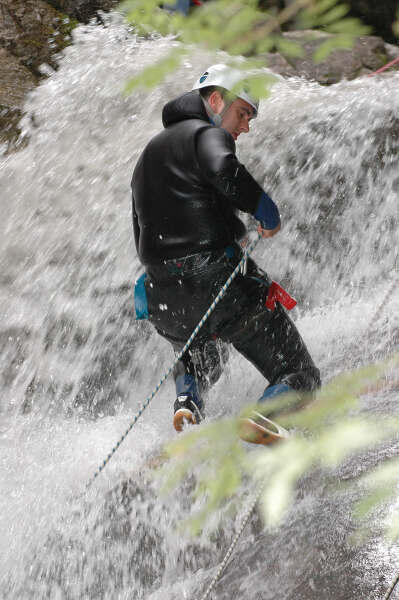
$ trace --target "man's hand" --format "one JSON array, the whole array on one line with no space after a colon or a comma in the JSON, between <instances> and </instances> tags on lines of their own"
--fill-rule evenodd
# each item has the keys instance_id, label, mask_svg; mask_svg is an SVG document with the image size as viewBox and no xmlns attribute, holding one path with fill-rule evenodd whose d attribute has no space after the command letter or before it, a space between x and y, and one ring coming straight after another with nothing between
<instances>
[{"instance_id":1,"label":"man's hand","mask_svg":"<svg viewBox=\"0 0 399 600\"><path fill-rule=\"evenodd\" d=\"M260 224L258 225L257 230L259 234L260 234L262 238L269 238L274 236L281 229L281 225L279 222L279 225L275 228L270 230L268 229L263 229Z\"/></svg>"}]
</instances>

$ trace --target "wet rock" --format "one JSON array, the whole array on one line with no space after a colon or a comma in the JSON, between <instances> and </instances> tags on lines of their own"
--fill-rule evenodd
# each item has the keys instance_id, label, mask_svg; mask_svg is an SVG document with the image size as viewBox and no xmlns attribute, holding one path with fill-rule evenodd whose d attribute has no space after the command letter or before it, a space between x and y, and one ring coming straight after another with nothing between
<instances>
[{"instance_id":1,"label":"wet rock","mask_svg":"<svg viewBox=\"0 0 399 600\"><path fill-rule=\"evenodd\" d=\"M57 351L71 350L75 352L86 345L90 335L90 328L85 329L74 322L74 320L66 315L63 315L57 319L51 318L44 339L44 352L59 350Z\"/></svg>"},{"instance_id":2,"label":"wet rock","mask_svg":"<svg viewBox=\"0 0 399 600\"><path fill-rule=\"evenodd\" d=\"M138 363L134 361L134 353L138 343L133 336L127 335L115 341L115 335L104 341L105 348L96 359L96 368L89 374L85 374L79 383L78 390L73 402L73 409L76 410L90 418L106 415L114 415L123 404L126 395L118 383L123 373L128 372L130 381L140 380L140 371Z\"/></svg>"},{"instance_id":3,"label":"wet rock","mask_svg":"<svg viewBox=\"0 0 399 600\"><path fill-rule=\"evenodd\" d=\"M73 385L67 383L62 385L54 380L42 380L39 376L35 375L27 386L21 410L22 414L27 414L36 409L40 408L50 412L54 409L59 413L61 408L66 402L72 393Z\"/></svg>"},{"instance_id":4,"label":"wet rock","mask_svg":"<svg viewBox=\"0 0 399 600\"><path fill-rule=\"evenodd\" d=\"M295 67L289 63L287 59L278 53L268 53L267 58L267 65L273 72L277 73L286 77L296 76L297 74Z\"/></svg>"},{"instance_id":5,"label":"wet rock","mask_svg":"<svg viewBox=\"0 0 399 600\"><path fill-rule=\"evenodd\" d=\"M61 51L70 41L70 22L59 12L42 0L2 0L0 8L0 46L7 50L23 65L38 77L40 76L39 66L43 63L47 63L56 68L56 63L53 57L54 53Z\"/></svg>"},{"instance_id":6,"label":"wet rock","mask_svg":"<svg viewBox=\"0 0 399 600\"><path fill-rule=\"evenodd\" d=\"M20 147L23 143L21 139L21 130L19 125L22 115L22 111L19 109L13 109L3 105L0 105L0 153L1 151L1 146L4 146L4 152L5 154ZM1 280L5 279L2 275Z\"/></svg>"},{"instance_id":7,"label":"wet rock","mask_svg":"<svg viewBox=\"0 0 399 600\"><path fill-rule=\"evenodd\" d=\"M78 392L76 395L72 409L81 413L87 418L91 418L95 419L104 416L114 416L122 406L123 402L123 395L121 391L113 382L113 378L109 372L103 372L99 371L83 377L80 383Z\"/></svg>"},{"instance_id":8,"label":"wet rock","mask_svg":"<svg viewBox=\"0 0 399 600\"><path fill-rule=\"evenodd\" d=\"M385 48L389 61L399 58L399 46L392 44L387 43L386 45L385 43Z\"/></svg>"},{"instance_id":9,"label":"wet rock","mask_svg":"<svg viewBox=\"0 0 399 600\"><path fill-rule=\"evenodd\" d=\"M38 81L38 78L14 56L10 52L4 48L0 48L0 79L1 83L0 92L0 105L5 106L11 109L18 109L22 108L24 98L27 92L34 88Z\"/></svg>"},{"instance_id":10,"label":"wet rock","mask_svg":"<svg viewBox=\"0 0 399 600\"><path fill-rule=\"evenodd\" d=\"M394 46L388 50L383 40L375 36L362 36L357 39L352 49L335 49L321 63L315 63L313 57L317 49L326 41L333 38L332 34L309 30L304 31L291 31L283 34L286 39L297 43L303 49L303 55L299 57L277 55L269 53L267 57L268 65L275 72L285 76L295 75L324 84L333 84L343 79L351 80L359 76L371 73L388 63L391 59ZM393 67L399 69L399 65Z\"/></svg>"},{"instance_id":11,"label":"wet rock","mask_svg":"<svg viewBox=\"0 0 399 600\"><path fill-rule=\"evenodd\" d=\"M0 5L0 143L5 144L5 150L8 151L18 147L20 132L18 125L21 118L24 99L27 93L36 86L41 76L39 67L44 62L56 68L54 54L61 51L71 40L70 32L73 24L51 6L41 0L3 0Z\"/></svg>"},{"instance_id":12,"label":"wet rock","mask_svg":"<svg viewBox=\"0 0 399 600\"><path fill-rule=\"evenodd\" d=\"M20 131L18 125L22 115L22 107L25 96L37 83L38 79L28 68L21 64L17 58L4 48L0 48L0 144L4 143L7 150L16 147L20 135Z\"/></svg>"},{"instance_id":13,"label":"wet rock","mask_svg":"<svg viewBox=\"0 0 399 600\"><path fill-rule=\"evenodd\" d=\"M0 332L0 350L3 361L3 367L1 375L1 380L4 388L12 385L17 377L22 366L27 359L28 349L27 345L31 335L30 331L21 327L10 327Z\"/></svg>"}]
</instances>

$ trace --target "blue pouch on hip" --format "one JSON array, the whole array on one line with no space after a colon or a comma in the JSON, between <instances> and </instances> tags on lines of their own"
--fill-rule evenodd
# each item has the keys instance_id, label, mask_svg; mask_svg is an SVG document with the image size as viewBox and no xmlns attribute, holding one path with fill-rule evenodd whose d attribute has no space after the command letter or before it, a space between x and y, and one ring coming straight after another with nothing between
<instances>
[{"instance_id":1,"label":"blue pouch on hip","mask_svg":"<svg viewBox=\"0 0 399 600\"><path fill-rule=\"evenodd\" d=\"M135 316L136 320L149 319L148 304L145 286L145 281L148 274L144 273L136 280L134 288L134 296Z\"/></svg>"}]
</instances>

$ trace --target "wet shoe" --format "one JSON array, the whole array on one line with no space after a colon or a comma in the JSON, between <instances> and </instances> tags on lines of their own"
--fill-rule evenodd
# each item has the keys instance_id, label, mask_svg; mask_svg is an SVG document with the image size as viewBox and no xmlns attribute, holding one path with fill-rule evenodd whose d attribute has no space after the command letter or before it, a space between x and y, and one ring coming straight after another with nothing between
<instances>
[{"instance_id":1,"label":"wet shoe","mask_svg":"<svg viewBox=\"0 0 399 600\"><path fill-rule=\"evenodd\" d=\"M240 420L239 427L239 435L242 440L251 443L264 445L268 445L280 441L289 437L289 432L278 424L264 416L260 412L254 411L247 417Z\"/></svg>"},{"instance_id":2,"label":"wet shoe","mask_svg":"<svg viewBox=\"0 0 399 600\"><path fill-rule=\"evenodd\" d=\"M272 401L281 395L291 394L296 398L297 394L292 394L294 391L287 383L279 383L266 388L262 396L258 401L259 405L259 410L254 410L248 417L241 419L239 426L239 434L240 438L247 442L264 445L268 445L289 437L289 432L272 420L270 417L276 418L274 416L285 412L281 408L272 410L267 407L267 401Z\"/></svg>"},{"instance_id":3,"label":"wet shoe","mask_svg":"<svg viewBox=\"0 0 399 600\"><path fill-rule=\"evenodd\" d=\"M178 395L174 405L174 413L173 424L176 431L181 432L185 424L198 424L202 421L203 417L200 410L191 394Z\"/></svg>"}]
</instances>

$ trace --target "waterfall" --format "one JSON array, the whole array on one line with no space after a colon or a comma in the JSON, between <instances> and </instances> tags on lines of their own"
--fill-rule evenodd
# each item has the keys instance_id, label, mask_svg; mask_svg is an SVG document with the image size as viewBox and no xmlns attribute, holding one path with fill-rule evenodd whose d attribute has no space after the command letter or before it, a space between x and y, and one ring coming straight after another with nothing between
<instances>
[{"instance_id":1,"label":"waterfall","mask_svg":"<svg viewBox=\"0 0 399 600\"><path fill-rule=\"evenodd\" d=\"M78 26L73 45L65 49L60 65L26 100L23 130L30 143L17 153L0 158L1 232L0 285L1 327L0 524L0 595L5 598L143 598L161 600L197 597L239 525L225 514L215 534L187 540L179 527L191 509L182 492L168 499L159 498L144 459L175 434L172 425L173 383L167 381L84 501L78 499L87 482L174 358L170 347L145 323L135 323L132 308L132 283L141 270L134 248L130 208L130 180L134 165L146 143L160 130L162 105L190 88L196 76L215 60L203 54L189 59L156 90L123 95L124 83L140 69L160 58L177 42L163 38L137 39L116 14L105 17L105 25ZM399 346L399 285L375 314L398 272L398 218L399 74L388 74L325 87L298 79L278 80L248 135L238 142L238 157L277 202L282 212L283 229L274 239L259 242L255 257L260 266L300 301L293 316L325 380L342 371L390 354ZM317 472L301 482L295 507L278 533L264 531L256 516L244 535L217 593L218 600L235 597L247 600L377 597L399 559L379 538L357 549L348 546L352 492L344 500L326 491L328 481ZM233 350L225 374L207 398L209 418L237 413L243 404L256 400L265 385L261 376ZM366 399L370 409L397 411L395 393L377 394ZM363 466L353 461L334 476L352 478ZM386 455L395 455L396 446L385 448Z\"/></svg>"}]
</instances>

